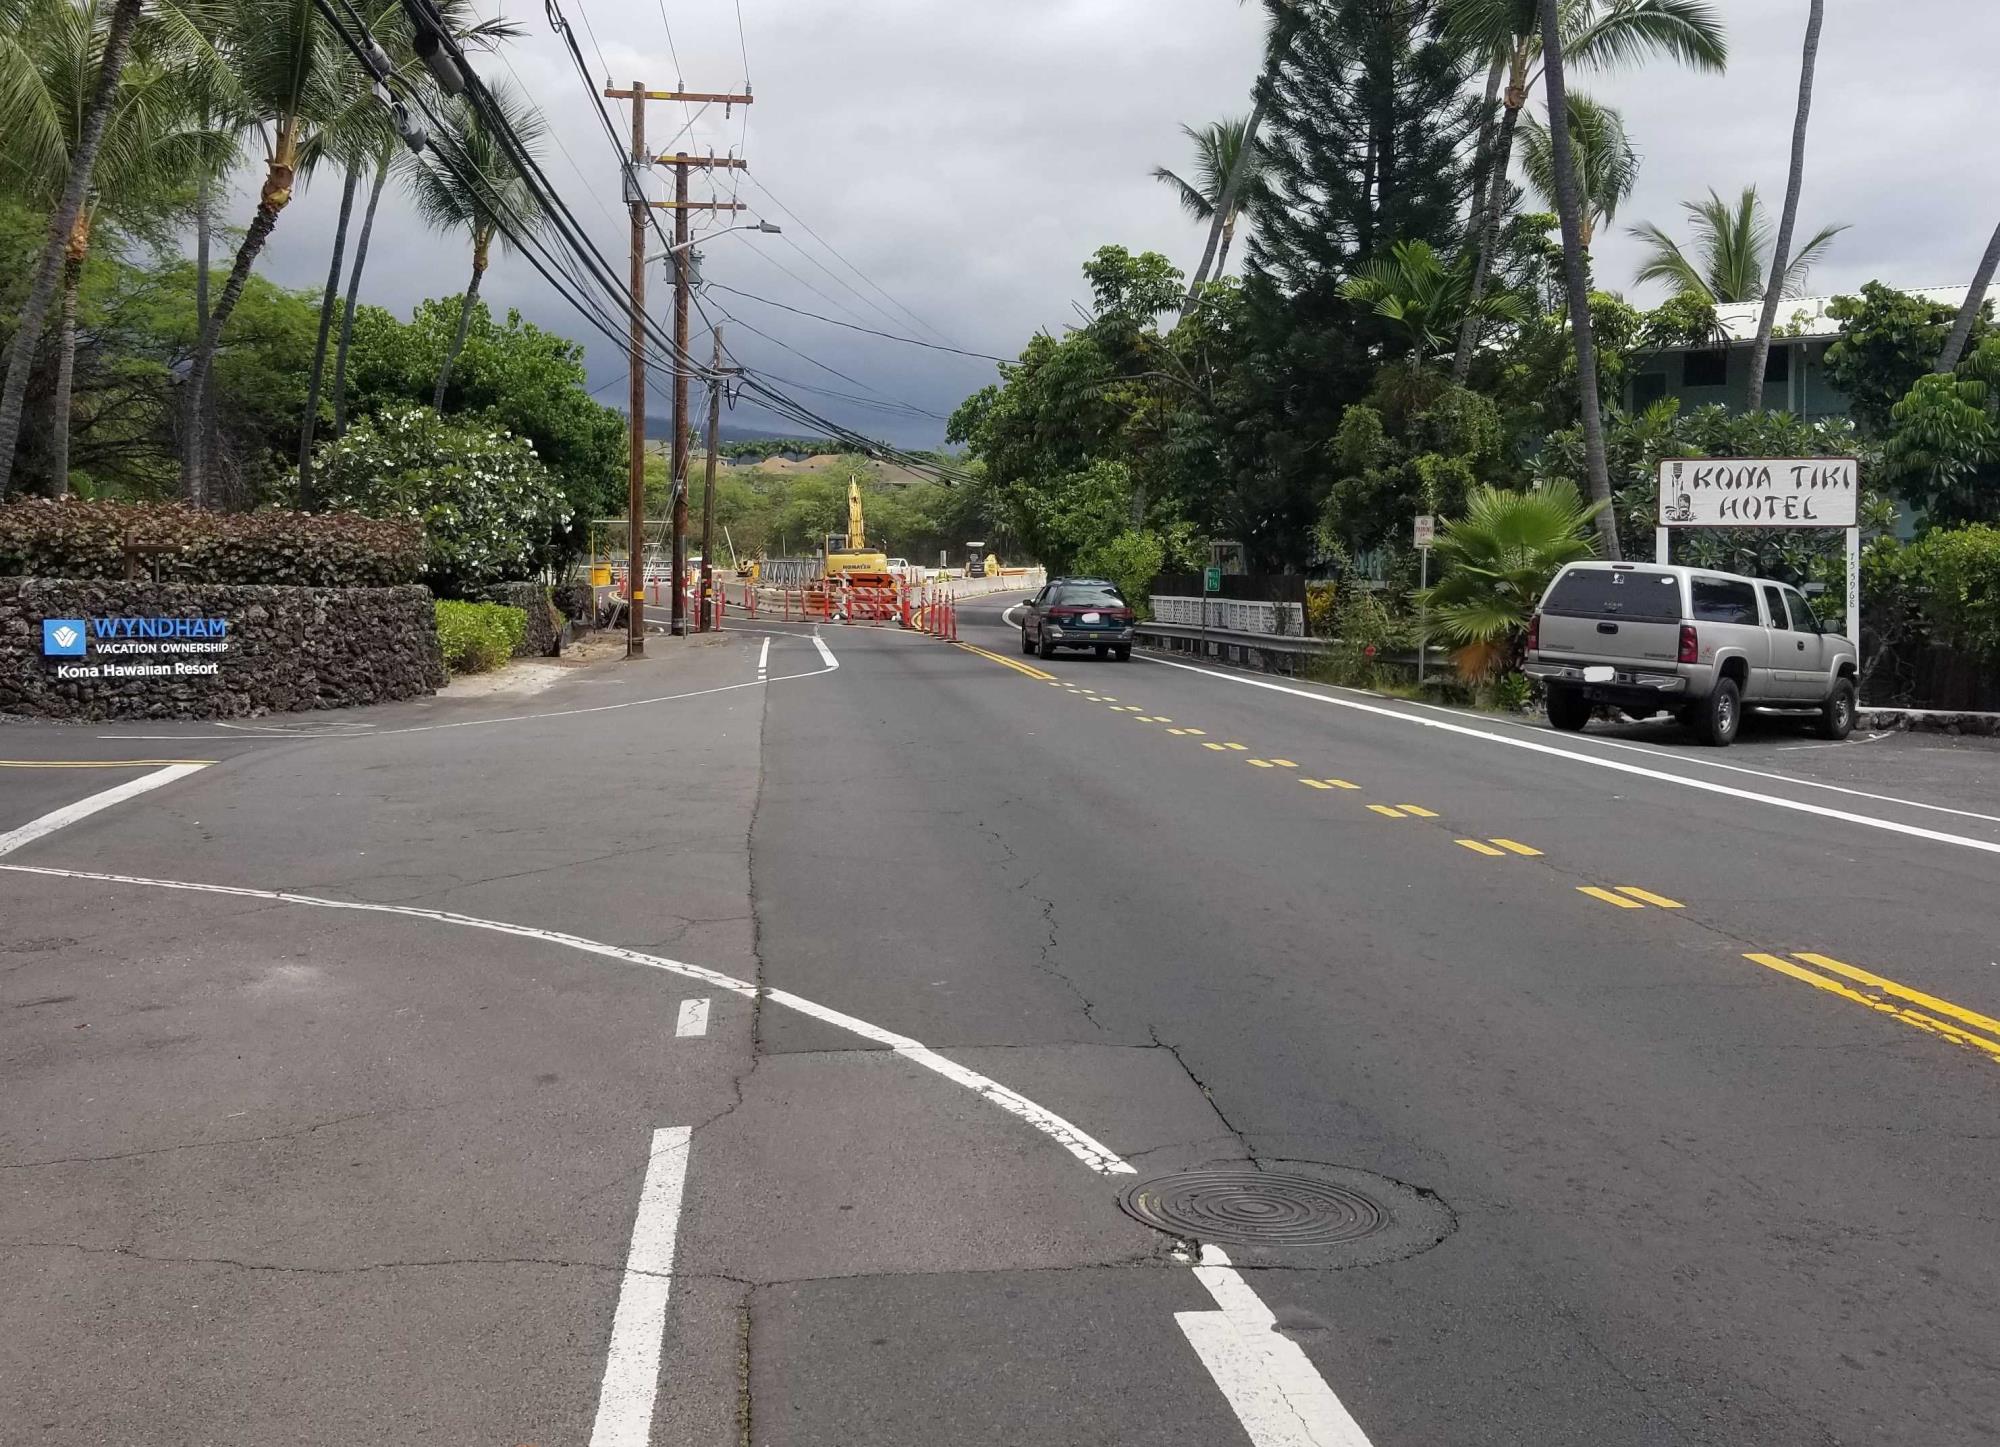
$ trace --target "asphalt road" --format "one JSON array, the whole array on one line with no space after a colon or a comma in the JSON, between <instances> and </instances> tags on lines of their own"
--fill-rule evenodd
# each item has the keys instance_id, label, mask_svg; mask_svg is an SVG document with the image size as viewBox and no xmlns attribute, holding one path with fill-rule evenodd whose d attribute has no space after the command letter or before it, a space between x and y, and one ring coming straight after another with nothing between
<instances>
[{"instance_id":1,"label":"asphalt road","mask_svg":"<svg viewBox=\"0 0 2000 1447\"><path fill-rule=\"evenodd\" d=\"M2000 872L2000 750L1894 736L1831 749L1778 722L1720 754L1642 726L1582 736L1173 661L1025 660L997 602L964 608L961 647L886 631L769 626L585 669L532 699L453 700L255 725L0 730L0 757L0 779L0 1439L54 1443L951 1444L1971 1444L2000 1440L2000 985L1992 897ZM1156 1231L1120 1209L1121 1192L1200 1169L1237 1182L1197 1230ZM1305 1192L1333 1240L1272 1242Z\"/></svg>"}]
</instances>

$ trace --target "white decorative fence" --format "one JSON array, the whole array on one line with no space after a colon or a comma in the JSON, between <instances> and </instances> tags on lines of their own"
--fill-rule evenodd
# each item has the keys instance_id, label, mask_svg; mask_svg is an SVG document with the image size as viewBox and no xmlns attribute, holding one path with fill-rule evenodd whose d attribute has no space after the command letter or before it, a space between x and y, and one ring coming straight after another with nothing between
<instances>
[{"instance_id":1,"label":"white decorative fence","mask_svg":"<svg viewBox=\"0 0 2000 1447\"><path fill-rule=\"evenodd\" d=\"M1305 629L1303 604L1260 602L1212 598L1206 600L1206 618L1201 597L1153 596L1150 600L1154 620L1161 623L1192 627L1206 626L1217 630L1294 637L1303 636Z\"/></svg>"}]
</instances>

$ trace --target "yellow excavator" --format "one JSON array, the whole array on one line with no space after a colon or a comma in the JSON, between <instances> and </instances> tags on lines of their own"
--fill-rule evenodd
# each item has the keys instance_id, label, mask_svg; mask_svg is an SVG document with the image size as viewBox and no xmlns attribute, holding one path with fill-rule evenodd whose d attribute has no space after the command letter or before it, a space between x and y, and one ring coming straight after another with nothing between
<instances>
[{"instance_id":1,"label":"yellow excavator","mask_svg":"<svg viewBox=\"0 0 2000 1447\"><path fill-rule=\"evenodd\" d=\"M889 579L888 558L884 552L867 546L859 482L850 480L848 497L848 531L844 534L829 534L825 537L823 552L824 575L830 579L845 573L855 581Z\"/></svg>"}]
</instances>

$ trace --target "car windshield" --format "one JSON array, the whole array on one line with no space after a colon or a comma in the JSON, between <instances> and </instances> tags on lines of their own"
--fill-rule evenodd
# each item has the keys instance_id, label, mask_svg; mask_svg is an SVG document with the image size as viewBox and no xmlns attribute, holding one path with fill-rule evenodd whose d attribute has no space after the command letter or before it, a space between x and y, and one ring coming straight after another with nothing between
<instances>
[{"instance_id":1,"label":"car windshield","mask_svg":"<svg viewBox=\"0 0 2000 1447\"><path fill-rule=\"evenodd\" d=\"M1542 610L1547 613L1570 616L1609 616L1648 621L1678 621L1681 609L1677 574L1656 571L1591 568L1578 568L1566 573L1551 591Z\"/></svg>"}]
</instances>

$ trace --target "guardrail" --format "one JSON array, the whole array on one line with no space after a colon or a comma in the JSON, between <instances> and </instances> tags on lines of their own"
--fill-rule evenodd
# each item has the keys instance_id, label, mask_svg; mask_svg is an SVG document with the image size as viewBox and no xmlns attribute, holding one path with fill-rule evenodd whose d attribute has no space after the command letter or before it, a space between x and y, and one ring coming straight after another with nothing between
<instances>
[{"instance_id":1,"label":"guardrail","mask_svg":"<svg viewBox=\"0 0 2000 1447\"><path fill-rule=\"evenodd\" d=\"M1200 657L1285 676L1297 676L1310 659L1327 656L1341 646L1340 640L1155 622L1136 624L1136 636L1140 646L1168 652L1195 654ZM1379 663L1414 668L1418 657L1414 649L1382 654ZM1429 665L1433 667L1448 667L1448 652L1434 646L1429 651Z\"/></svg>"}]
</instances>

